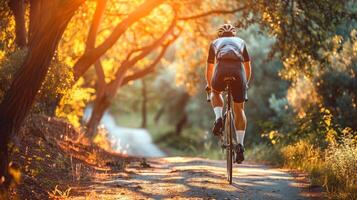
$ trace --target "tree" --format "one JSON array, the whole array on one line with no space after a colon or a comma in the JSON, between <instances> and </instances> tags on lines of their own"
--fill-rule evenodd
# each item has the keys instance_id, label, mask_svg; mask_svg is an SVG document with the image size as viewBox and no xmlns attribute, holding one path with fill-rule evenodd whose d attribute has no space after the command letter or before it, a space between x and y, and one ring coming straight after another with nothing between
<instances>
[{"instance_id":1,"label":"tree","mask_svg":"<svg viewBox=\"0 0 357 200\"><path fill-rule=\"evenodd\" d=\"M89 121L87 125L87 137L94 138L96 130L104 113L111 104L112 99L114 98L118 90L118 88L126 84L130 81L138 79L148 74L153 71L155 67L160 61L169 46L177 37L175 34L172 39L168 41L161 45L161 50L158 56L154 59L155 60L143 69L137 71L130 75L126 75L128 70L133 67L134 67L137 62L142 59L150 53L160 45L171 32L173 30L175 22L172 23L172 24L162 36L150 45L146 47L144 47L138 55L131 58L131 54L135 52L130 52L128 56L127 60L123 61L120 66L117 70L115 74L115 79L107 84L105 83L102 68L98 62L96 68L97 74L100 74L100 82L96 90L97 91L92 113Z\"/></svg>"},{"instance_id":2,"label":"tree","mask_svg":"<svg viewBox=\"0 0 357 200\"><path fill-rule=\"evenodd\" d=\"M0 176L3 180L2 185L6 187L10 184L11 178L8 172L8 144L12 135L17 132L31 107L31 106L45 76L49 65L54 54L59 41L69 21L78 7L83 3L83 0L59 1L44 1L31 1L31 6L30 13L33 16L30 23L33 29L28 41L28 53L25 60L20 69L17 73L12 83L10 88L6 93L0 105L0 132L1 136L0 145ZM45 53L42 49L46 49ZM21 24L23 22L19 20Z\"/></svg>"},{"instance_id":3,"label":"tree","mask_svg":"<svg viewBox=\"0 0 357 200\"><path fill-rule=\"evenodd\" d=\"M106 109L110 104L111 100L116 93L123 80L124 85L130 81L141 77L152 71L157 63L158 63L171 42L164 44L166 38L170 35L174 28L176 20L173 20L172 24L162 36L158 38L151 38L155 41L147 46L139 47L146 43L147 37L142 37L149 34L155 35L154 33L141 31L142 32L137 34L141 39L132 44L129 43L126 38L120 41L118 50L115 54L110 56L111 59L119 57L118 62L119 63L114 72L114 77L107 84L105 75L106 73L101 60L105 59L109 55L104 55L103 48L107 50L113 47L117 40L128 35L127 31L122 30L122 28L138 21L147 14L158 4L161 2L158 1L146 2L138 7L139 8L126 16L119 15L120 11L115 11L115 13L119 18L123 18L121 22L116 26L114 27L112 32L101 44L96 47L96 41L98 41L98 32L102 31L99 26L103 26L106 31L112 25L112 21L104 20L106 23L102 22L104 18L107 1L97 1L97 3L85 45L85 51L75 63L74 66L75 81L84 75L91 65L88 65L86 59L92 59L93 55L89 55L94 52L102 52L103 54L94 53L99 55L94 64L96 75L97 75L95 88L96 92L92 113L87 126L87 136L91 138L93 137L96 129ZM143 70L139 70L127 77L124 77L128 71L152 52L160 46L163 46L158 58L154 60L154 62ZM133 47L132 49L125 49L126 43ZM103 38L99 33L100 38L99 40ZM124 57L125 59L119 60Z\"/></svg>"}]
</instances>

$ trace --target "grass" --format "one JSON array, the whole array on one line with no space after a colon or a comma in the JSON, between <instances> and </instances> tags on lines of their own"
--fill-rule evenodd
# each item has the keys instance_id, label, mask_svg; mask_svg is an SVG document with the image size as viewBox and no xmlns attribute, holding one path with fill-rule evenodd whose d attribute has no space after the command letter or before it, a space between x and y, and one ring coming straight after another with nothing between
<instances>
[{"instance_id":1,"label":"grass","mask_svg":"<svg viewBox=\"0 0 357 200\"><path fill-rule=\"evenodd\" d=\"M10 171L18 184L14 185L10 195L16 199L46 199L50 198L55 199L65 199L73 194L69 188L74 186L79 187L84 187L93 181L97 174L107 174L109 170L115 173L120 172L125 169L125 164L129 162L131 158L128 158L124 155L114 153L111 151L106 151L96 145L89 144L86 140L82 138L82 133L75 129L64 121L42 115L32 115L25 124L17 136L17 142L13 144L13 151L11 151L11 155L13 166ZM4 197L0 194L0 199L9 199Z\"/></svg>"},{"instance_id":2,"label":"grass","mask_svg":"<svg viewBox=\"0 0 357 200\"><path fill-rule=\"evenodd\" d=\"M327 190L337 194L344 199L348 198L353 199L357 199L357 141L352 138L344 138L341 144L336 145L331 145L327 150L325 159L326 165L326 169L328 169L328 174L329 176L325 184Z\"/></svg>"},{"instance_id":3,"label":"grass","mask_svg":"<svg viewBox=\"0 0 357 200\"><path fill-rule=\"evenodd\" d=\"M339 144L331 145L326 149L321 149L313 145L308 140L301 140L293 144L282 146L277 145L271 146L272 145L261 144L247 150L246 155L248 159L265 163L277 165L287 168L300 170L309 174L311 185L319 185L324 187L328 194L328 199L357 199L357 143L355 139L351 138L346 138Z\"/></svg>"},{"instance_id":4,"label":"grass","mask_svg":"<svg viewBox=\"0 0 357 200\"><path fill-rule=\"evenodd\" d=\"M62 191L58 189L58 185L56 185L55 189L52 191L48 193L50 198L53 199L68 199L70 194L71 188L69 188L65 190Z\"/></svg>"}]
</instances>

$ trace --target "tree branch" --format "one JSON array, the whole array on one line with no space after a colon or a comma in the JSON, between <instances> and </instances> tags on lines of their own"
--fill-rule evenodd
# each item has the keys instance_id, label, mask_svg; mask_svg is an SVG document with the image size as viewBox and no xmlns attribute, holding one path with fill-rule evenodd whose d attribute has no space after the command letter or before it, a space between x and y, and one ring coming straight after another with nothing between
<instances>
[{"instance_id":1,"label":"tree branch","mask_svg":"<svg viewBox=\"0 0 357 200\"><path fill-rule=\"evenodd\" d=\"M121 67L117 70L116 75L117 76L121 73L125 71L129 68L136 64L137 62L145 57L161 44L163 43L166 38L173 30L176 24L176 14L170 26L162 36L150 45L145 47L141 48L141 52L137 55L131 59L126 60L122 62ZM136 51L138 50L133 50Z\"/></svg>"},{"instance_id":2,"label":"tree branch","mask_svg":"<svg viewBox=\"0 0 357 200\"><path fill-rule=\"evenodd\" d=\"M90 29L87 37L86 46L86 51L93 49L95 46L96 38L99 26L101 22L102 17L106 6L107 0L97 0L97 5L93 17Z\"/></svg>"},{"instance_id":3,"label":"tree branch","mask_svg":"<svg viewBox=\"0 0 357 200\"><path fill-rule=\"evenodd\" d=\"M97 0L97 5L95 11L89 31L87 38L86 45L86 50L84 51L88 51L94 49L99 26L106 6L107 0ZM105 76L103 68L99 57L95 62L94 65L98 80L97 81L97 90L99 90L105 86Z\"/></svg>"},{"instance_id":4,"label":"tree branch","mask_svg":"<svg viewBox=\"0 0 357 200\"><path fill-rule=\"evenodd\" d=\"M120 65L117 70L115 74L116 78L107 84L108 88L108 91L114 91L120 86L123 80L128 69L132 67L140 60L149 54L156 48L161 44L163 43L165 39L173 30L176 24L176 14L175 12L175 16L170 26L162 36L150 45L143 48L140 54L129 60L129 59L124 60ZM113 94L113 92L109 93Z\"/></svg>"},{"instance_id":5,"label":"tree branch","mask_svg":"<svg viewBox=\"0 0 357 200\"><path fill-rule=\"evenodd\" d=\"M180 17L177 19L183 21L187 20L191 20L204 17L215 14L232 14L243 10L248 8L248 5L243 6L232 10L228 10L220 9L208 11L200 14L190 16L186 16Z\"/></svg>"},{"instance_id":6,"label":"tree branch","mask_svg":"<svg viewBox=\"0 0 357 200\"><path fill-rule=\"evenodd\" d=\"M147 0L136 9L131 13L117 25L109 37L101 44L97 47L84 53L78 60L74 66L74 76L77 81L79 77L83 75L94 62L110 48L114 45L114 44L121 36L126 30L130 26L135 22L139 20L147 15L156 7L161 4L165 0Z\"/></svg>"},{"instance_id":7,"label":"tree branch","mask_svg":"<svg viewBox=\"0 0 357 200\"><path fill-rule=\"evenodd\" d=\"M101 65L100 57L95 63L95 70L97 75L98 81L97 79L98 87L98 88L102 88L104 87L106 83L105 80L105 76L102 64Z\"/></svg>"},{"instance_id":8,"label":"tree branch","mask_svg":"<svg viewBox=\"0 0 357 200\"><path fill-rule=\"evenodd\" d=\"M156 58L150 65L145 68L141 70L139 70L130 75L125 76L121 84L121 86L128 84L129 82L143 77L149 74L150 73L154 72L157 65L165 54L169 46L177 39L178 35L175 35L174 38L169 41L165 44L163 46L160 53Z\"/></svg>"},{"instance_id":9,"label":"tree branch","mask_svg":"<svg viewBox=\"0 0 357 200\"><path fill-rule=\"evenodd\" d=\"M94 15L93 16L92 22L88 35L86 43L86 51L93 50L91 49L95 48L95 44L99 26L106 6L107 0L97 0L97 4ZM104 88L105 84L105 76L103 68L99 57L94 64L96 73L97 75L97 90L101 90L101 88Z\"/></svg>"}]
</instances>

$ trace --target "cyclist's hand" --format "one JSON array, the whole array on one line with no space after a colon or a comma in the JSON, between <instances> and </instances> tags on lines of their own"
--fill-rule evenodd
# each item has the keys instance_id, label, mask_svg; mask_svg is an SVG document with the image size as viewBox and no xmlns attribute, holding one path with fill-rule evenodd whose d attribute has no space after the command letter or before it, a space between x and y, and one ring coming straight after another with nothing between
<instances>
[{"instance_id":1,"label":"cyclist's hand","mask_svg":"<svg viewBox=\"0 0 357 200\"><path fill-rule=\"evenodd\" d=\"M207 98L207 102L208 102L212 101L210 100L211 88L207 85L205 89L206 91Z\"/></svg>"},{"instance_id":2,"label":"cyclist's hand","mask_svg":"<svg viewBox=\"0 0 357 200\"><path fill-rule=\"evenodd\" d=\"M211 91L211 87L208 85L206 85L205 89L208 93L209 92Z\"/></svg>"}]
</instances>

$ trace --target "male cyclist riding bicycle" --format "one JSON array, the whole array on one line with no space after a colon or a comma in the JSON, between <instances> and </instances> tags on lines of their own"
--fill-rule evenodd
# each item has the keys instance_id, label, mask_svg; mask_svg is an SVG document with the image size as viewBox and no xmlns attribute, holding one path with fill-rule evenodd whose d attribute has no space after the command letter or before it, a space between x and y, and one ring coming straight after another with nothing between
<instances>
[{"instance_id":1,"label":"male cyclist riding bicycle","mask_svg":"<svg viewBox=\"0 0 357 200\"><path fill-rule=\"evenodd\" d=\"M225 90L226 86L224 79L226 77L234 77L235 79L231 83L233 101L234 101L233 107L235 118L235 126L238 145L235 150L237 155L235 159L237 163L241 163L244 159L244 150L243 143L246 126L246 117L244 111L244 102L248 100L247 95L248 83L251 76L251 69L250 58L247 50L245 41L240 38L235 36L236 32L235 27L230 24L225 24L220 26L217 33L218 38L211 43L207 60L206 75L207 85L210 90L211 88L211 102L215 115L215 123L212 132L219 137L222 133L223 123L223 118L222 114L224 103L221 93Z\"/></svg>"}]
</instances>

